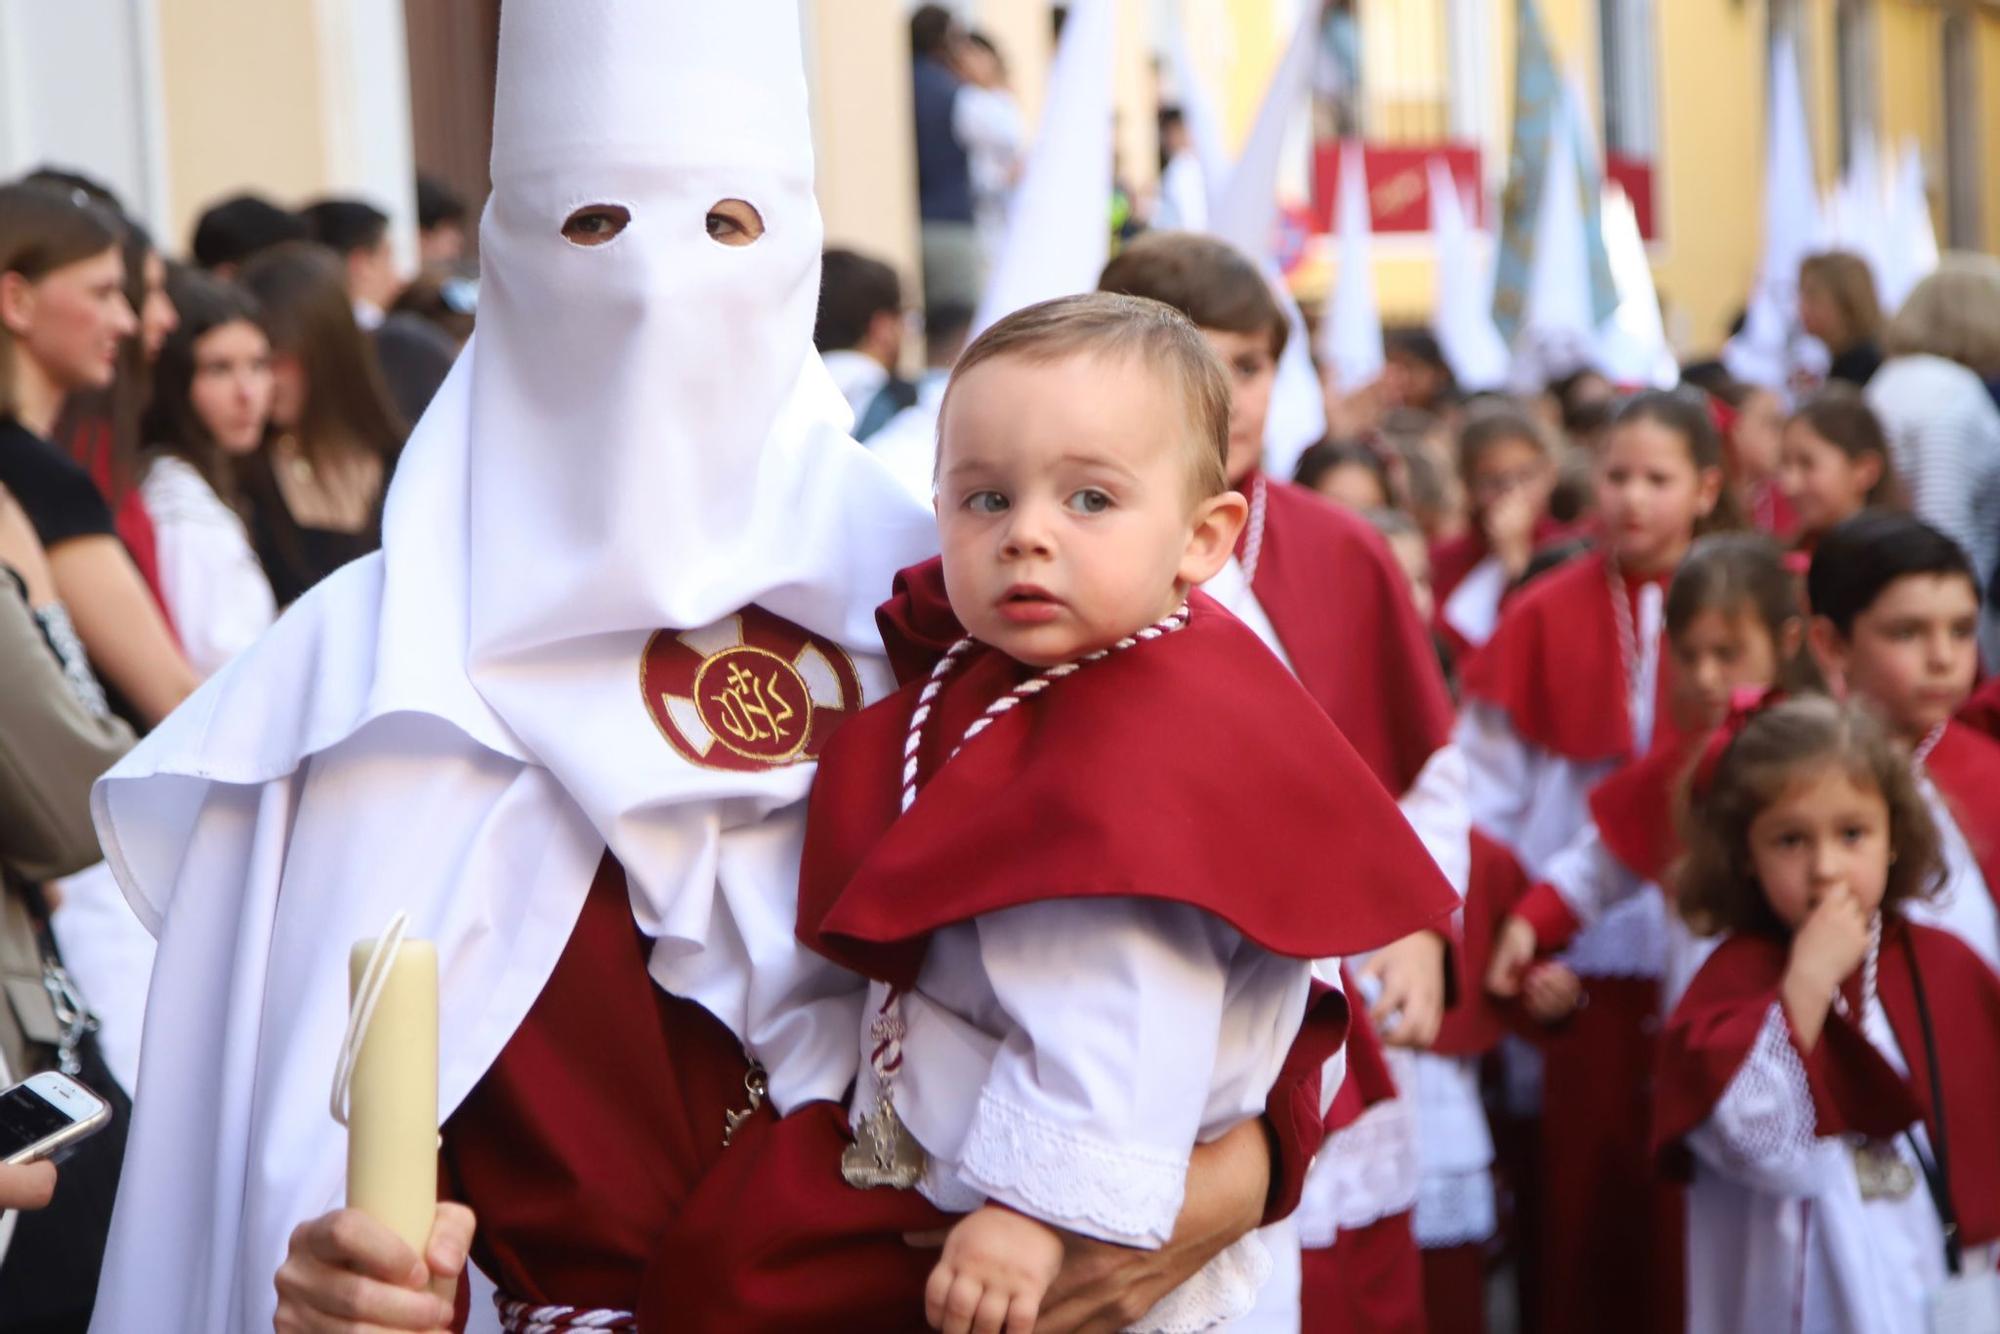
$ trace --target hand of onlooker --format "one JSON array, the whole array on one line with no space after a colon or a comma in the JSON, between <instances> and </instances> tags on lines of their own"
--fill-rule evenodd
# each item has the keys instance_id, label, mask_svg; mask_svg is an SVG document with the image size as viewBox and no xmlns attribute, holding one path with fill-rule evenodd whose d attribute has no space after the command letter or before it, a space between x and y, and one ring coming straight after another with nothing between
<instances>
[{"instance_id":1,"label":"hand of onlooker","mask_svg":"<svg viewBox=\"0 0 2000 1334\"><path fill-rule=\"evenodd\" d=\"M1531 968L1523 980L1521 990L1523 1005L1531 1017L1545 1025L1553 1025L1567 1018L1579 1008L1583 995L1581 978L1567 966L1559 963L1545 962Z\"/></svg>"},{"instance_id":2,"label":"hand of onlooker","mask_svg":"<svg viewBox=\"0 0 2000 1334\"><path fill-rule=\"evenodd\" d=\"M38 1161L20 1165L0 1165L0 1210L37 1210L46 1206L52 1197L58 1174L53 1164Z\"/></svg>"},{"instance_id":3,"label":"hand of onlooker","mask_svg":"<svg viewBox=\"0 0 2000 1334\"><path fill-rule=\"evenodd\" d=\"M1520 993L1523 977L1539 953L1539 942L1533 926L1519 915L1509 914L1503 921L1494 942L1484 982L1485 989L1494 996L1511 999Z\"/></svg>"},{"instance_id":4,"label":"hand of onlooker","mask_svg":"<svg viewBox=\"0 0 2000 1334\"><path fill-rule=\"evenodd\" d=\"M1446 943L1438 933L1427 930L1412 934L1377 951L1361 970L1361 978L1376 978L1381 989L1368 1013L1383 1041L1388 1045L1421 1049L1430 1047L1441 1025L1444 1011Z\"/></svg>"},{"instance_id":5,"label":"hand of onlooker","mask_svg":"<svg viewBox=\"0 0 2000 1334\"><path fill-rule=\"evenodd\" d=\"M274 1324L279 1334L309 1334L348 1329L448 1332L456 1318L455 1297L474 1233L474 1216L464 1206L442 1202L423 1258L386 1227L356 1210L342 1209L302 1224L292 1234L288 1255L274 1279L279 1298Z\"/></svg>"},{"instance_id":6,"label":"hand of onlooker","mask_svg":"<svg viewBox=\"0 0 2000 1334\"><path fill-rule=\"evenodd\" d=\"M925 1295L926 1318L932 1328L947 1334L1033 1334L1042 1301L1061 1269L1065 1252L1063 1237L1057 1230L1009 1209L988 1204L965 1216L949 1231L942 1254L927 1283Z\"/></svg>"},{"instance_id":7,"label":"hand of onlooker","mask_svg":"<svg viewBox=\"0 0 2000 1334\"><path fill-rule=\"evenodd\" d=\"M9 567L19 576L26 587L29 605L34 608L44 607L57 600L55 584L45 552L27 515L4 487L0 487L0 564Z\"/></svg>"}]
</instances>

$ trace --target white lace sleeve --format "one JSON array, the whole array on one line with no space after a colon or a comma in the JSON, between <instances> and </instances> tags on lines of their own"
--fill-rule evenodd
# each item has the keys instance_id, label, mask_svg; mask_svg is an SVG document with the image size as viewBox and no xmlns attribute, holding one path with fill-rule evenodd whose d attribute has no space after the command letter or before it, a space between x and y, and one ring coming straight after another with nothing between
<instances>
[{"instance_id":1,"label":"white lace sleeve","mask_svg":"<svg viewBox=\"0 0 2000 1334\"><path fill-rule=\"evenodd\" d=\"M1259 1233L1253 1230L1224 1249L1202 1268L1160 1300L1144 1318L1127 1328L1127 1334L1191 1334L1223 1327L1252 1313L1260 1290L1271 1277L1274 1265L1273 1258Z\"/></svg>"},{"instance_id":2,"label":"white lace sleeve","mask_svg":"<svg viewBox=\"0 0 2000 1334\"><path fill-rule=\"evenodd\" d=\"M1039 902L977 919L981 962L1012 1027L993 1060L960 1155L959 1178L981 1193L1058 1227L1112 1242L1155 1249L1167 1241L1182 1202L1188 1158L1200 1130L1215 1063L1235 932L1201 911L1144 899Z\"/></svg>"},{"instance_id":3,"label":"white lace sleeve","mask_svg":"<svg viewBox=\"0 0 2000 1334\"><path fill-rule=\"evenodd\" d=\"M1580 929L1593 926L1612 908L1640 893L1646 883L1634 875L1605 847L1595 821L1587 823L1568 844L1550 859L1542 874L1578 920Z\"/></svg>"},{"instance_id":4,"label":"white lace sleeve","mask_svg":"<svg viewBox=\"0 0 2000 1334\"><path fill-rule=\"evenodd\" d=\"M1773 1002L1750 1052L1706 1122L1688 1136L1687 1143L1702 1163L1753 1189L1776 1195L1799 1196L1814 1192L1819 1157L1828 1142L1817 1138L1815 1113L1804 1067L1790 1036L1789 1026L1779 1003Z\"/></svg>"}]
</instances>

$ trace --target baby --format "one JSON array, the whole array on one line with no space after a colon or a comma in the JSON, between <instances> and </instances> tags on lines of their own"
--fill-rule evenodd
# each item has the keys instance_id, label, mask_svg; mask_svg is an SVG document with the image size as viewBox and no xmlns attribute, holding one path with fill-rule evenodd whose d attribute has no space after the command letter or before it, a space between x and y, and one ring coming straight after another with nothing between
<instances>
[{"instance_id":1,"label":"baby","mask_svg":"<svg viewBox=\"0 0 2000 1334\"><path fill-rule=\"evenodd\" d=\"M1200 331L1169 307L1141 298L1096 294L1037 304L992 326L961 357L941 408L937 494L942 560L905 572L879 620L906 688L846 723L821 756L801 877L799 935L810 946L871 979L860 1071L837 1170L850 1186L916 1190L951 1226L920 1297L929 1325L949 1331L1030 1331L1068 1250L1080 1240L1159 1249L1172 1237L1193 1149L1262 1114L1297 1039L1316 1070L1336 1057L1345 1005L1313 978L1313 960L1362 953L1448 916L1456 899L1389 797L1316 705L1251 631L1194 589L1229 559L1247 508L1223 481L1230 390ZM852 1327L905 1328L918 1318L901 1236L884 1232L876 1194L803 1204L792 1198L760 1201L763 1229L780 1209L818 1236L758 1241L767 1281L776 1255L881 1276L882 1311L840 1310ZM1201 1330L1255 1309L1272 1259L1255 1232L1227 1247L1133 1328ZM1303 1114L1314 1120L1339 1080L1336 1065ZM1296 1291L1266 1295L1293 1309ZM855 1237L874 1226L877 1250Z\"/></svg>"}]
</instances>

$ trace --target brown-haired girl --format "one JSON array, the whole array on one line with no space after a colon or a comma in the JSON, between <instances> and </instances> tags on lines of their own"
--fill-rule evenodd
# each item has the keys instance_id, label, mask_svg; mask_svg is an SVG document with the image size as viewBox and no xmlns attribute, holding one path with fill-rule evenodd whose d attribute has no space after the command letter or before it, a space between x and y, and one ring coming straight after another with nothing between
<instances>
[{"instance_id":1,"label":"brown-haired girl","mask_svg":"<svg viewBox=\"0 0 2000 1334\"><path fill-rule=\"evenodd\" d=\"M290 242L266 250L245 266L240 279L262 308L273 351L274 393L271 422L276 433L268 446L245 460L240 471L253 539L280 606L287 605L336 568L378 546L381 503L406 431L392 404L373 351L355 321L340 259L329 250L306 242Z\"/></svg>"},{"instance_id":2,"label":"brown-haired girl","mask_svg":"<svg viewBox=\"0 0 2000 1334\"><path fill-rule=\"evenodd\" d=\"M11 490L31 520L50 561L64 631L71 623L99 678L120 697L135 720L147 727L163 718L197 683L142 577L116 534L112 515L90 474L51 442L68 396L112 385L122 344L140 331L125 289L124 232L116 217L65 192L36 184L0 187L0 484Z\"/></svg>"},{"instance_id":3,"label":"brown-haired girl","mask_svg":"<svg viewBox=\"0 0 2000 1334\"><path fill-rule=\"evenodd\" d=\"M150 452L140 488L155 527L161 587L192 666L206 677L265 630L275 618L274 596L236 507L235 463L264 446L273 397L270 345L254 300L234 282L190 269L174 273L168 287L181 321L161 346L144 430Z\"/></svg>"},{"instance_id":4,"label":"brown-haired girl","mask_svg":"<svg viewBox=\"0 0 2000 1334\"><path fill-rule=\"evenodd\" d=\"M1549 498L1556 481L1556 468L1546 433L1530 415L1510 407L1490 407L1471 411L1457 438L1458 468L1470 508L1467 532L1434 545L1431 555L1438 626L1456 655L1464 656L1485 643L1498 624L1502 599L1525 574L1536 549L1564 536L1564 528L1549 515Z\"/></svg>"},{"instance_id":5,"label":"brown-haired girl","mask_svg":"<svg viewBox=\"0 0 2000 1334\"><path fill-rule=\"evenodd\" d=\"M1457 736L1471 772L1470 803L1475 825L1511 850L1532 879L1546 879L1555 858L1590 818L1589 791L1671 731L1671 679L1662 630L1665 588L1703 528L1727 523L1722 444L1703 397L1693 393L1651 391L1632 398L1616 414L1598 460L1597 506L1605 537L1600 549L1544 576L1509 602L1493 639L1464 667L1464 704ZM1608 920L1578 936L1571 959L1589 1002L1546 1046L1543 1087L1544 1138L1561 1147L1544 1161L1542 1328L1555 1334L1623 1326L1635 1305L1658 1311L1669 1328L1679 1284L1669 1230L1656 1223L1644 1137L1632 1130L1643 1096L1645 1033L1657 1018L1665 947L1659 935Z\"/></svg>"},{"instance_id":6,"label":"brown-haired girl","mask_svg":"<svg viewBox=\"0 0 2000 1334\"><path fill-rule=\"evenodd\" d=\"M1731 719L1697 767L1684 826L1688 852L1679 872L1681 910L1695 930L1725 935L1669 1019L1662 1041L1654 1140L1691 1149L1695 1165L1688 1210L1687 1328L1696 1334L1770 1327L1851 1331L1942 1329L1931 1318L1945 1288L1990 1314L2000 1225L2000 1144L1989 1131L2000 1110L2000 980L1955 936L1906 921L1901 907L1930 894L1940 878L1939 838L1903 752L1864 710L1810 697Z\"/></svg>"},{"instance_id":7,"label":"brown-haired girl","mask_svg":"<svg viewBox=\"0 0 2000 1334\"><path fill-rule=\"evenodd\" d=\"M1809 553L1825 533L1868 506L1902 508L1901 493L1894 475L1887 438L1878 418L1858 390L1843 384L1830 384L1803 403L1786 424L1780 453L1779 482L1797 520L1797 545Z\"/></svg>"}]
</instances>

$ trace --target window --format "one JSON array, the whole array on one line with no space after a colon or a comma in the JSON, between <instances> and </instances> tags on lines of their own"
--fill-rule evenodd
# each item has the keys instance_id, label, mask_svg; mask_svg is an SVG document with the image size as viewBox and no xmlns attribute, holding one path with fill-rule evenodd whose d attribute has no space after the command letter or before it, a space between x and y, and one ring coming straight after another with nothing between
<instances>
[{"instance_id":1,"label":"window","mask_svg":"<svg viewBox=\"0 0 2000 1334\"><path fill-rule=\"evenodd\" d=\"M1658 147L1656 49L1653 0L1598 0L1598 10L1605 147L1607 154L1649 162L1655 159Z\"/></svg>"},{"instance_id":2,"label":"window","mask_svg":"<svg viewBox=\"0 0 2000 1334\"><path fill-rule=\"evenodd\" d=\"M1980 189L1984 183L1980 163L1980 116L1976 40L1972 19L1962 11L1947 16L1942 26L1943 96L1942 119L1944 132L1947 242L1952 248L1982 249Z\"/></svg>"},{"instance_id":3,"label":"window","mask_svg":"<svg viewBox=\"0 0 2000 1334\"><path fill-rule=\"evenodd\" d=\"M1838 114L1839 158L1843 173L1851 168L1856 152L1877 151L1874 131L1876 82L1874 64L1875 45L1871 5L1864 0L1837 0L1834 14L1838 88Z\"/></svg>"}]
</instances>

